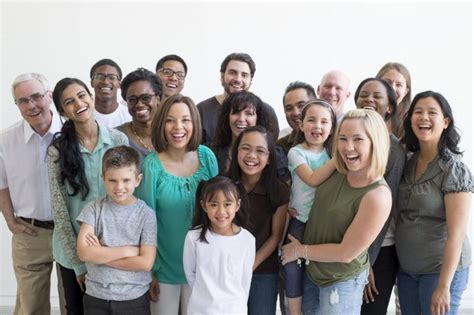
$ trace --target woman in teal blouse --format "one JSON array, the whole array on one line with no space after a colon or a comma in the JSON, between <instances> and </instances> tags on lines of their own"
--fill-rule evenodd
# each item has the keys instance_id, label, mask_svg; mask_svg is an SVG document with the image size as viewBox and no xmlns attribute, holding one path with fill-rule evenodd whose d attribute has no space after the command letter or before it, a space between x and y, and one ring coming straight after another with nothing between
<instances>
[{"instance_id":1,"label":"woman in teal blouse","mask_svg":"<svg viewBox=\"0 0 474 315\"><path fill-rule=\"evenodd\" d=\"M59 265L65 294L67 314L83 314L82 299L85 290L84 285L86 269L85 264L79 260L76 249L76 240L79 230L79 224L75 220L85 205L96 198L105 194L101 176L102 157L106 150L112 147L123 144L128 145L128 140L124 134L116 130L108 129L97 124L94 117L94 101L87 87L82 81L72 78L64 78L57 83L53 92L53 100L57 110L62 116L68 118L60 132L56 134L48 151L48 166L50 181L53 216L55 225L53 237L53 256Z\"/></svg>"},{"instance_id":2,"label":"woman in teal blouse","mask_svg":"<svg viewBox=\"0 0 474 315\"><path fill-rule=\"evenodd\" d=\"M190 288L187 284L182 260L184 241L187 232L191 227L191 222L195 207L195 194L199 181L207 180L217 175L218 171L216 158L210 149L201 145L201 124L199 114L192 100L188 97L176 95L166 99L155 116L152 123L152 143L157 153L148 155L142 162L143 179L136 191L137 196L142 199L152 208L156 211L158 231L157 235L158 253L153 269L154 278L150 291L152 300L159 302L151 304L152 314L177 314L181 304L181 310L182 314L187 314L187 304L190 294Z\"/></svg>"}]
</instances>

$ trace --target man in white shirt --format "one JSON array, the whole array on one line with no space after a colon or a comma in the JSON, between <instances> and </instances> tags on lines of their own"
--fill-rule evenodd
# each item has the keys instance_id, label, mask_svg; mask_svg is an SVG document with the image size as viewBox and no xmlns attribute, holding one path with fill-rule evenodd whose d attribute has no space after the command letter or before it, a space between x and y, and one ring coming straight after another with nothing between
<instances>
[{"instance_id":1,"label":"man in white shirt","mask_svg":"<svg viewBox=\"0 0 474 315\"><path fill-rule=\"evenodd\" d=\"M51 110L52 96L47 80L41 74L28 73L17 76L12 85L12 94L23 119L0 133L0 206L8 227L12 233L12 254L13 266L17 282L17 294L14 314L50 314L50 278L53 265L52 245L53 225L48 173L46 159L47 149L55 133L61 130L61 122L57 113Z\"/></svg>"},{"instance_id":2,"label":"man in white shirt","mask_svg":"<svg viewBox=\"0 0 474 315\"><path fill-rule=\"evenodd\" d=\"M350 81L346 74L337 70L333 70L323 75L320 84L317 88L318 97L326 101L332 105L336 115L337 122L340 122L345 113L344 106L346 101L350 96L351 94L349 89Z\"/></svg>"},{"instance_id":3,"label":"man in white shirt","mask_svg":"<svg viewBox=\"0 0 474 315\"><path fill-rule=\"evenodd\" d=\"M101 59L92 66L90 73L91 81L91 85L94 90L95 102L95 106L94 113L96 120L100 125L111 128L114 128L132 120L132 118L126 106L119 103L117 97L117 93L121 83L122 75L121 69L116 62L110 59Z\"/></svg>"}]
</instances>

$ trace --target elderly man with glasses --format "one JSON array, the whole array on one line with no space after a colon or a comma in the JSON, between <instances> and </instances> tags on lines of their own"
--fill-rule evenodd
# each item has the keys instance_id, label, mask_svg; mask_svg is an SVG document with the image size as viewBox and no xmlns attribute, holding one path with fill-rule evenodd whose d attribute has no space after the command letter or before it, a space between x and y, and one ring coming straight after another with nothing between
<instances>
[{"instance_id":1,"label":"elderly man with glasses","mask_svg":"<svg viewBox=\"0 0 474 315\"><path fill-rule=\"evenodd\" d=\"M61 124L58 114L50 108L52 97L47 80L42 75L34 73L26 73L17 77L12 84L12 94L23 119L0 133L0 207L9 229L12 233L12 254L13 266L17 282L17 294L14 314L50 314L50 280L53 263L52 243L54 223L53 224L46 155L47 149L55 133L60 130Z\"/></svg>"},{"instance_id":2,"label":"elderly man with glasses","mask_svg":"<svg viewBox=\"0 0 474 315\"><path fill-rule=\"evenodd\" d=\"M114 128L121 125L126 122L131 121L132 118L126 105L120 104L117 98L117 93L120 86L122 75L121 69L116 62L110 59L102 59L93 65L90 72L91 81L91 85L94 90L95 98L95 108L94 112L97 122L103 126Z\"/></svg>"}]
</instances>

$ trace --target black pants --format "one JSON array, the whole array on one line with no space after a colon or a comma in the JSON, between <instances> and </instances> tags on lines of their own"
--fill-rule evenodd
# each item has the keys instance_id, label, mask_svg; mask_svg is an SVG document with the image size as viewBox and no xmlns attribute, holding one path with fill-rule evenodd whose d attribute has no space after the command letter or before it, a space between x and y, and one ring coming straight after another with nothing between
<instances>
[{"instance_id":1,"label":"black pants","mask_svg":"<svg viewBox=\"0 0 474 315\"><path fill-rule=\"evenodd\" d=\"M99 299L86 294L84 298L84 309L86 315L150 315L150 304L148 292L147 292L142 296L133 300L121 301L116 301Z\"/></svg>"},{"instance_id":2,"label":"black pants","mask_svg":"<svg viewBox=\"0 0 474 315\"><path fill-rule=\"evenodd\" d=\"M374 302L364 303L362 305L361 314L366 315L372 314L375 315L381 315L386 314L392 291L394 285L396 280L396 276L399 268L399 263L395 248L395 245L382 247L374 264L372 267L375 278L375 284L379 294L374 296Z\"/></svg>"},{"instance_id":3,"label":"black pants","mask_svg":"<svg viewBox=\"0 0 474 315\"><path fill-rule=\"evenodd\" d=\"M66 268L58 264L60 267L60 269L64 291L65 298L67 315L84 315L83 306L83 299L84 293L77 282L76 276L74 270Z\"/></svg>"}]
</instances>

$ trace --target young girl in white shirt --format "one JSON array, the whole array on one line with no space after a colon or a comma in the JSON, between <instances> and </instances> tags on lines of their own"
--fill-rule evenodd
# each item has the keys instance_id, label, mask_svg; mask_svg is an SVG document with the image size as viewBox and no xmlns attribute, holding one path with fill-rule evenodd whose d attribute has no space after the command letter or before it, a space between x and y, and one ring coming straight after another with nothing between
<instances>
[{"instance_id":1,"label":"young girl in white shirt","mask_svg":"<svg viewBox=\"0 0 474 315\"><path fill-rule=\"evenodd\" d=\"M188 314L247 314L247 303L252 276L252 268L255 258L255 239L252 234L242 227L247 221L246 202L242 200L240 190L232 180L223 176L217 176L207 181L203 181L199 184L196 194L196 211L193 223L193 229L188 232L184 243L183 264L186 277L191 289L191 294L188 307Z\"/></svg>"}]
</instances>

